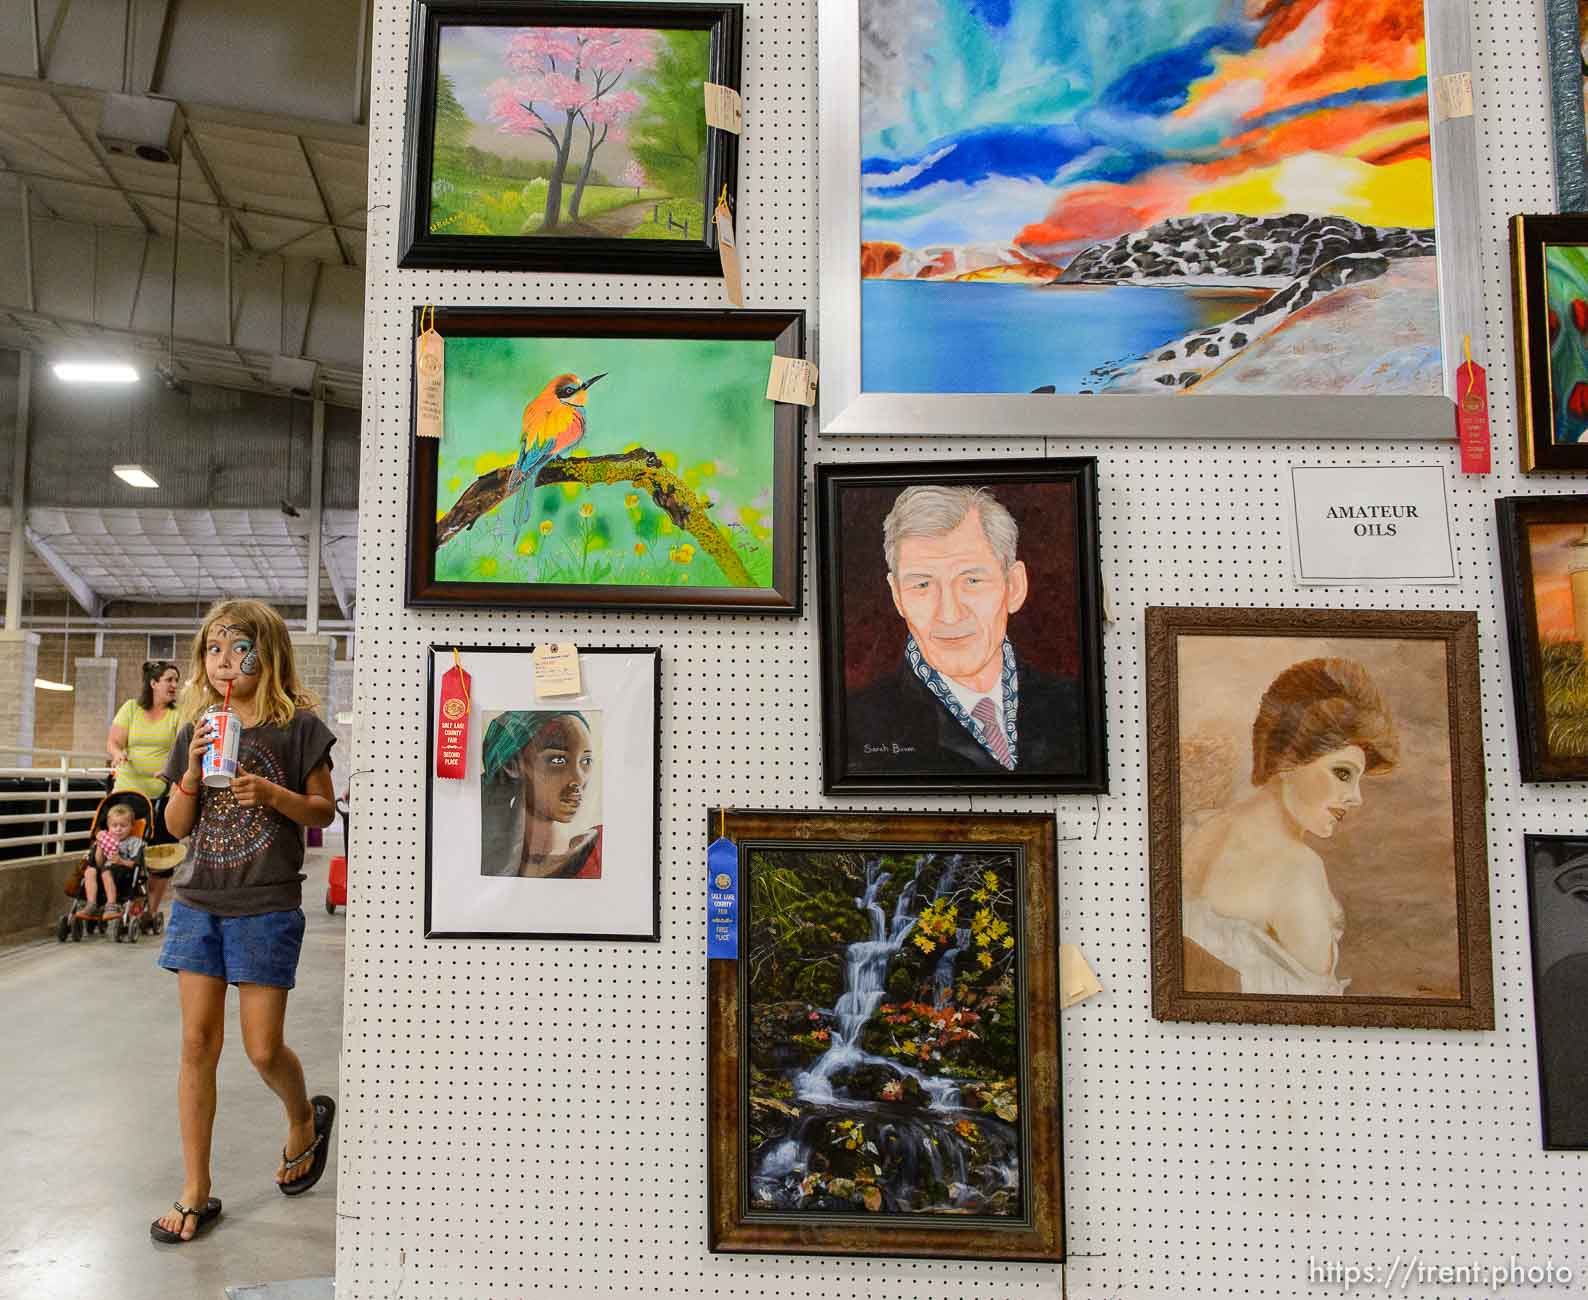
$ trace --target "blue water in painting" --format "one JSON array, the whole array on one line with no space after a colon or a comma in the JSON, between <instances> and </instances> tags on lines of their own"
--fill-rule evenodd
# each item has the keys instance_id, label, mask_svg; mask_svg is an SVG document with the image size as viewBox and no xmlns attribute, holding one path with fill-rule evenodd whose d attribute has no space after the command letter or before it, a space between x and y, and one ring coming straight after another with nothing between
<instances>
[{"instance_id":1,"label":"blue water in painting","mask_svg":"<svg viewBox=\"0 0 1588 1300\"><path fill-rule=\"evenodd\" d=\"M1056 288L1011 284L868 279L862 281L862 388L866 392L1023 393L1051 384L1059 394L1079 392L1088 373L1097 366L1136 357L1196 329L1230 319L1255 307L1263 295L1221 294L1167 287L1075 286Z\"/></svg>"}]
</instances>

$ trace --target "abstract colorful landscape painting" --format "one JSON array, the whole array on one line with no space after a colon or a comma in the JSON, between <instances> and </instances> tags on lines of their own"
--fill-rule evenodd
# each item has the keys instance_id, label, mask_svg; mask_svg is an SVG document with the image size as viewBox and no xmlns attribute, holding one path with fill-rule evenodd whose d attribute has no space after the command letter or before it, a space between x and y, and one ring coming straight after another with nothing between
<instances>
[{"instance_id":1,"label":"abstract colorful landscape painting","mask_svg":"<svg viewBox=\"0 0 1588 1300\"><path fill-rule=\"evenodd\" d=\"M775 407L764 394L774 344L756 339L562 337L456 337L447 339L445 358L445 434L440 446L433 507L437 524L434 578L445 583L673 588L766 588L773 582Z\"/></svg>"},{"instance_id":2,"label":"abstract colorful landscape painting","mask_svg":"<svg viewBox=\"0 0 1588 1300\"><path fill-rule=\"evenodd\" d=\"M1421 0L1140 0L860 0L862 389L870 392L1328 394L1436 395L1444 392L1423 7Z\"/></svg>"},{"instance_id":3,"label":"abstract colorful landscape painting","mask_svg":"<svg viewBox=\"0 0 1588 1300\"><path fill-rule=\"evenodd\" d=\"M1549 388L1551 412L1550 439L1557 445L1581 444L1588 433L1588 246L1545 243L1543 251L1549 342Z\"/></svg>"},{"instance_id":4,"label":"abstract colorful landscape painting","mask_svg":"<svg viewBox=\"0 0 1588 1300\"><path fill-rule=\"evenodd\" d=\"M1024 959L1013 855L1006 851L892 851L804 846L749 850L745 961L749 962L749 1185L751 1208L825 1215L1021 1216L1023 1205L1019 973Z\"/></svg>"},{"instance_id":5,"label":"abstract colorful landscape painting","mask_svg":"<svg viewBox=\"0 0 1588 1300\"><path fill-rule=\"evenodd\" d=\"M501 27L454 24L441 28L430 183L429 234L448 236L517 236L540 235L657 240L698 240L702 237L708 156L702 88L710 69L710 31L588 27Z\"/></svg>"}]
</instances>

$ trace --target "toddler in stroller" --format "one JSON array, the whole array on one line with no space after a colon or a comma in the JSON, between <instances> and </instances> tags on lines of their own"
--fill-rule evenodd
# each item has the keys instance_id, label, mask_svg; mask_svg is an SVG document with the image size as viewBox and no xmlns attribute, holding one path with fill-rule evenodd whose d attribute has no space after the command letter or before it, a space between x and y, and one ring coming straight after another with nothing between
<instances>
[{"instance_id":1,"label":"toddler in stroller","mask_svg":"<svg viewBox=\"0 0 1588 1300\"><path fill-rule=\"evenodd\" d=\"M149 927L144 925L148 894L144 838L152 827L153 806L145 794L121 790L101 801L90 829L90 843L85 859L65 888L74 905L57 922L57 939L64 942L68 936L78 942L87 932L111 930L116 941L135 942L141 930L161 928L157 916Z\"/></svg>"}]
</instances>

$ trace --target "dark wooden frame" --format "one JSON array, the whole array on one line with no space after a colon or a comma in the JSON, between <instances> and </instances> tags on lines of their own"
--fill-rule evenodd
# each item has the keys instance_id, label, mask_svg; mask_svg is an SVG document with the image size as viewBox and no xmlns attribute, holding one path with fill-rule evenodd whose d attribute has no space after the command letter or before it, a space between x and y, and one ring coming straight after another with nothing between
<instances>
[{"instance_id":1,"label":"dark wooden frame","mask_svg":"<svg viewBox=\"0 0 1588 1300\"><path fill-rule=\"evenodd\" d=\"M817 465L814 500L821 666L824 793L856 793L901 790L965 793L1108 793L1106 707L1103 677L1103 612L1097 496L1097 462L1091 457L901 463ZM845 541L838 528L838 494L847 486L954 484L973 486L1035 482L1074 485L1076 534L1074 538L1086 745L1086 771L1075 778L1003 774L921 775L855 774L847 771L843 635L842 548Z\"/></svg>"},{"instance_id":2,"label":"dark wooden frame","mask_svg":"<svg viewBox=\"0 0 1588 1300\"><path fill-rule=\"evenodd\" d=\"M1560 759L1549 754L1542 685L1542 653L1538 630L1531 555L1525 532L1529 524L1588 524L1588 495L1498 498L1496 505L1515 717L1517 726L1519 764L1523 783L1588 780L1588 759Z\"/></svg>"},{"instance_id":3,"label":"dark wooden frame","mask_svg":"<svg viewBox=\"0 0 1588 1300\"><path fill-rule=\"evenodd\" d=\"M448 671L453 650L470 657L498 653L530 654L536 643L526 645L504 646L433 644L427 648L426 741L423 756L425 769L424 824L424 867L423 934L426 939L457 940L643 942L660 942L661 932L661 771L660 717L661 713L661 650L656 647L578 647L579 657L608 654L650 655L656 663L652 742L655 756L656 778L652 799L653 837L652 865L653 923L649 934L604 934L528 933L480 931L437 931L432 926L432 862L435 827L433 802L435 781L436 709L440 672Z\"/></svg>"},{"instance_id":4,"label":"dark wooden frame","mask_svg":"<svg viewBox=\"0 0 1588 1300\"><path fill-rule=\"evenodd\" d=\"M1510 229L1515 377L1518 406L1518 444L1520 467L1525 473L1588 470L1588 442L1557 446L1553 441L1553 406L1550 395L1550 341L1544 261L1545 245L1588 245L1588 216L1518 215L1511 219Z\"/></svg>"},{"instance_id":5,"label":"dark wooden frame","mask_svg":"<svg viewBox=\"0 0 1588 1300\"><path fill-rule=\"evenodd\" d=\"M447 26L597 26L708 30L712 32L709 81L739 89L743 7L737 3L627 3L616 0L414 0L412 7L406 142L399 233L399 267L518 271L530 270L722 276L715 224L707 218L700 240L638 240L551 236L440 236L429 233L430 194L440 27ZM702 197L707 215L725 185L731 197L737 194L738 137L731 132L709 127L707 176Z\"/></svg>"},{"instance_id":6,"label":"dark wooden frame","mask_svg":"<svg viewBox=\"0 0 1588 1300\"><path fill-rule=\"evenodd\" d=\"M1146 609L1149 840L1153 985L1152 1012L1156 1019L1270 1024L1407 1028L1494 1029L1477 617L1469 612L1173 608L1157 607ZM1460 932L1461 997L1449 1000L1191 992L1184 989L1180 847L1178 639L1195 635L1317 638L1322 637L1441 641L1446 648L1451 746L1457 924Z\"/></svg>"},{"instance_id":7,"label":"dark wooden frame","mask_svg":"<svg viewBox=\"0 0 1588 1300\"><path fill-rule=\"evenodd\" d=\"M740 850L740 927L747 932L749 891L744 872L747 850L760 847L845 847L858 844L904 848L1008 848L1015 856L1020 883L1024 942L1022 1052L1026 1073L1021 1092L1025 1217L1018 1222L956 1216L884 1215L846 1216L748 1210L746 1095L748 1077L747 1028L740 1011L748 1002L748 968L736 960L708 961L708 1246L712 1252L886 1256L1060 1263L1065 1257L1062 1139L1062 1078L1059 1057L1058 903L1056 891L1057 830L1050 814L965 815L959 814L742 811L715 809L708 813L708 837L726 834Z\"/></svg>"},{"instance_id":8,"label":"dark wooden frame","mask_svg":"<svg viewBox=\"0 0 1588 1300\"><path fill-rule=\"evenodd\" d=\"M1539 985L1543 972L1539 964L1537 891L1532 859L1535 849L1554 844L1576 844L1588 854L1588 837L1567 835L1527 834L1524 838L1523 869L1527 884L1530 939L1530 963L1534 1012L1535 1051L1537 1059L1539 1089L1541 1142L1544 1150L1573 1151L1588 1150L1588 1142L1568 1143L1551 1142L1549 1118L1549 1086L1545 1068L1543 1033L1537 1014ZM1588 1087L1588 1081L1579 1080L1579 1086Z\"/></svg>"},{"instance_id":9,"label":"dark wooden frame","mask_svg":"<svg viewBox=\"0 0 1588 1300\"><path fill-rule=\"evenodd\" d=\"M622 587L598 584L527 584L438 581L435 576L437 482L440 440L411 436L405 604L410 607L604 610L623 609L638 612L695 612L798 615L802 606L802 546L800 503L805 407L777 402L773 422L773 583L767 588ZM805 347L805 319L803 310L754 311L468 308L442 308L434 311L434 327L444 337L526 337L572 335L588 338L657 338L773 341L775 355L800 357ZM537 483L556 481L548 477L561 462L553 460L542 470ZM421 313L429 326L430 312L415 308L414 329L417 337ZM417 424L417 384L409 416Z\"/></svg>"}]
</instances>

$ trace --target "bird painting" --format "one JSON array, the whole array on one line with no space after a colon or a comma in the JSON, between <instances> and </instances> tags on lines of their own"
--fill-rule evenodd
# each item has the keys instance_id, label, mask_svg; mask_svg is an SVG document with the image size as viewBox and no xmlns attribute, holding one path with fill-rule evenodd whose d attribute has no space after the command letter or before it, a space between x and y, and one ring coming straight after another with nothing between
<instances>
[{"instance_id":1,"label":"bird painting","mask_svg":"<svg viewBox=\"0 0 1588 1300\"><path fill-rule=\"evenodd\" d=\"M535 480L543 466L553 458L565 454L583 439L586 431L586 401L589 388L607 375L603 371L582 382L576 374L564 373L553 377L525 407L522 420L522 442L511 478L518 490L514 511L515 538L521 532L530 515Z\"/></svg>"}]
</instances>

